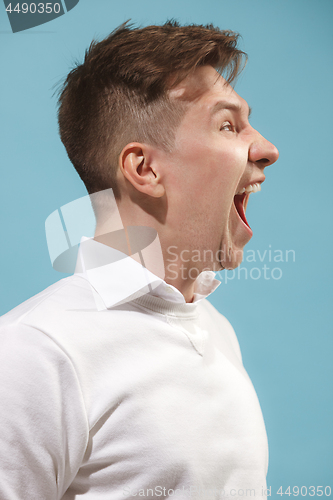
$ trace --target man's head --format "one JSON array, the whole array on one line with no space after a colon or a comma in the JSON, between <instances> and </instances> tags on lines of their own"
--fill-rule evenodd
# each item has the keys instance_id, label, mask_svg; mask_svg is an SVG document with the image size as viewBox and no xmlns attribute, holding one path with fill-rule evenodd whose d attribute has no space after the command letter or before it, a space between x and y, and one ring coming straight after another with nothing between
<instances>
[{"instance_id":1,"label":"man's head","mask_svg":"<svg viewBox=\"0 0 333 500\"><path fill-rule=\"evenodd\" d=\"M245 212L250 193L260 190L261 183L265 180L264 169L278 159L278 150L249 124L250 107L216 71L212 66L206 65L198 68L170 92L170 97L190 96L191 104L186 111L176 132L173 150L169 153L155 153L155 175L148 184L150 189L155 188L157 196L161 185L165 191L168 205L167 218L169 231L174 243L179 249L180 261L191 260L189 266L195 267L195 262L199 263L198 270L209 269L217 270L221 268L233 269L241 263L244 247L253 235L245 216ZM133 184L136 180L131 165L124 164L123 170ZM153 165L153 154L148 152L148 161ZM143 190L142 184L136 183L136 190Z\"/></svg>"},{"instance_id":2,"label":"man's head","mask_svg":"<svg viewBox=\"0 0 333 500\"><path fill-rule=\"evenodd\" d=\"M149 226L157 230L163 253L166 281L176 286L190 301L193 291L191 284L203 269L231 269L240 264L244 247L253 234L244 216L250 190L258 190L265 177L263 173L265 167L276 161L278 153L277 149L252 128L248 120L250 107L229 85L239 73L243 53L236 48L237 35L210 27L196 26L181 27L173 23L162 26L151 26L137 31L123 27L98 44L92 46L83 65L77 68L69 75L60 99L59 119L61 136L70 157L90 193L111 187L116 194L118 207L124 226ZM101 210L97 209L97 235L110 234L112 224L104 224L103 218L110 222L111 218L102 197Z\"/></svg>"},{"instance_id":3,"label":"man's head","mask_svg":"<svg viewBox=\"0 0 333 500\"><path fill-rule=\"evenodd\" d=\"M175 132L186 109L186 100L169 100L169 90L175 87L198 67L209 64L225 75L229 82L233 81L240 69L244 54L236 47L238 34L209 26L181 26L174 22L168 22L162 26L150 26L140 29L132 28L125 23L100 43L93 42L86 54L84 62L71 71L64 84L59 100L59 121L60 135L69 157L90 193L109 188L119 197L116 179L120 154L125 145L131 142L144 142L171 151Z\"/></svg>"}]
</instances>

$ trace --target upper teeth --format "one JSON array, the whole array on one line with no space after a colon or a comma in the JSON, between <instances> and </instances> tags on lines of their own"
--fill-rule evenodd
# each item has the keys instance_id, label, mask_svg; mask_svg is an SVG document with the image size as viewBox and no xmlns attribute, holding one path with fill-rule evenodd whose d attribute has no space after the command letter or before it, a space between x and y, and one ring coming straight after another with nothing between
<instances>
[{"instance_id":1,"label":"upper teeth","mask_svg":"<svg viewBox=\"0 0 333 500\"><path fill-rule=\"evenodd\" d=\"M253 192L257 192L261 190L261 185L258 183L253 183L255 184L251 184L246 187L242 188L237 194L238 195L242 194L245 192L247 194Z\"/></svg>"}]
</instances>

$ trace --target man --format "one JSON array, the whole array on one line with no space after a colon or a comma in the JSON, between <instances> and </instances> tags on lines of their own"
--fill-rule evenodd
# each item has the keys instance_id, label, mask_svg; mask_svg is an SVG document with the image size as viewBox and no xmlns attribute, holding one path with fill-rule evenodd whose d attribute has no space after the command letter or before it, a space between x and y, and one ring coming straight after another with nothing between
<instances>
[{"instance_id":1,"label":"man","mask_svg":"<svg viewBox=\"0 0 333 500\"><path fill-rule=\"evenodd\" d=\"M74 165L90 193L97 220L95 239L82 242L75 275L60 281L2 317L0 485L1 499L116 499L137 497L215 499L265 496L268 457L265 428L256 394L243 366L237 339L230 324L204 299L219 285L212 271L235 268L241 262L243 247L253 235L244 215L250 192L257 191L265 178L263 169L278 159L277 149L248 124L249 105L229 86L240 70L243 53L236 48L237 35L208 26L179 26L177 22L137 29L123 25L105 40L91 45L84 62L69 74L60 95L59 120L61 138Z\"/></svg>"}]
</instances>

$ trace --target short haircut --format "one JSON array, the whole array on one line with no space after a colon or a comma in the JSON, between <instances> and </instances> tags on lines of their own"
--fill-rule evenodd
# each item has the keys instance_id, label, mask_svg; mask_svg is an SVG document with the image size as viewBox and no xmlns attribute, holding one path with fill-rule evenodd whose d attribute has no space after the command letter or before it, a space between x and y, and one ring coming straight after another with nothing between
<instances>
[{"instance_id":1,"label":"short haircut","mask_svg":"<svg viewBox=\"0 0 333 500\"><path fill-rule=\"evenodd\" d=\"M192 25L182 26L173 20L161 26L149 26L142 28L134 28L126 22L100 42L93 41L85 55L84 62L73 69L68 75L60 91L58 116L60 136L68 155L90 194L109 188L113 189L115 196L119 196L116 183L119 156L123 148L130 142L144 142L168 150L172 148L175 132L184 113L184 104L168 97L168 92L199 66L211 65L231 83L236 77L243 66L242 62L246 54L237 48L238 34L231 31L223 31L211 25Z\"/></svg>"}]
</instances>

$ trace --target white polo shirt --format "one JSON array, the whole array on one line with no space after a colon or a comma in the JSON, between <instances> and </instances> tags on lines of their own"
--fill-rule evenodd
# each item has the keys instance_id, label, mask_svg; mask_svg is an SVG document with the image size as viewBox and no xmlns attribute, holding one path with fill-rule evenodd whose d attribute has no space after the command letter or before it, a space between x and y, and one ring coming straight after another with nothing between
<instances>
[{"instance_id":1,"label":"white polo shirt","mask_svg":"<svg viewBox=\"0 0 333 500\"><path fill-rule=\"evenodd\" d=\"M197 279L194 303L188 304L180 292L149 272L133 260L113 258L104 266L85 266L92 255L115 251L91 240L80 253L76 275L60 281L3 316L0 321L1 348L0 358L0 496L1 500L114 500L140 498L168 498L206 500L249 497L264 498L268 457L266 432L257 396L242 363L238 343L231 325L204 297L218 286L213 273L205 273Z\"/></svg>"}]
</instances>

